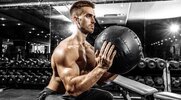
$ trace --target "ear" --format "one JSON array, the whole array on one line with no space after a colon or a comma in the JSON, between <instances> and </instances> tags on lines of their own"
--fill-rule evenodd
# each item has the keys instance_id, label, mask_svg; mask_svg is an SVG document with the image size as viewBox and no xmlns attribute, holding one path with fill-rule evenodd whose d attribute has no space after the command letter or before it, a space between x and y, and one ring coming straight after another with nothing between
<instances>
[{"instance_id":1,"label":"ear","mask_svg":"<svg viewBox=\"0 0 181 100\"><path fill-rule=\"evenodd\" d=\"M73 22L77 22L79 18L77 17L79 16L72 16L71 19Z\"/></svg>"}]
</instances>

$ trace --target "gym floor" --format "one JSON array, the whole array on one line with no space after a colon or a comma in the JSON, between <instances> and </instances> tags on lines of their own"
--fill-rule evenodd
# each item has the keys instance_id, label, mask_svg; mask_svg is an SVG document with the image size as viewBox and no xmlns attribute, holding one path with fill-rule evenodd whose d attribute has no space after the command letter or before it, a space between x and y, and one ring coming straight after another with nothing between
<instances>
[{"instance_id":1,"label":"gym floor","mask_svg":"<svg viewBox=\"0 0 181 100\"><path fill-rule=\"evenodd\" d=\"M30 89L8 89L2 90L1 88L0 95L0 100L36 100L37 94L42 90Z\"/></svg>"},{"instance_id":2,"label":"gym floor","mask_svg":"<svg viewBox=\"0 0 181 100\"><path fill-rule=\"evenodd\" d=\"M3 89L5 90L1 89L0 90L0 100L36 100L36 98L38 94L41 90L35 89ZM121 98L116 98L113 100L124 100Z\"/></svg>"}]
</instances>

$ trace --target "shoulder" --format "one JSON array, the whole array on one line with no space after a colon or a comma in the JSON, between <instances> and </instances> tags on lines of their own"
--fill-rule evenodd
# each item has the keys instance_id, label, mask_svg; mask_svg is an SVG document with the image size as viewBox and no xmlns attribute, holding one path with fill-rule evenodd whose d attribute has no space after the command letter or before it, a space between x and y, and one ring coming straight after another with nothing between
<instances>
[{"instance_id":1,"label":"shoulder","mask_svg":"<svg viewBox=\"0 0 181 100\"><path fill-rule=\"evenodd\" d=\"M52 58L55 62L62 63L73 61L75 61L78 57L77 52L77 48L74 46L70 45L63 43L65 44L59 44L55 49L52 55Z\"/></svg>"}]
</instances>

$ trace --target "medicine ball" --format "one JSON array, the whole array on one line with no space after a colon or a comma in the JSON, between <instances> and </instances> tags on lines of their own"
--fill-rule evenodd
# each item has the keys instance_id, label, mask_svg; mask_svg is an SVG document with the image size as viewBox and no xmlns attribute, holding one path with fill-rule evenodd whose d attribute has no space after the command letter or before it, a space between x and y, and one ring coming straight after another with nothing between
<instances>
[{"instance_id":1,"label":"medicine ball","mask_svg":"<svg viewBox=\"0 0 181 100\"><path fill-rule=\"evenodd\" d=\"M137 35L130 29L126 27L120 26L118 26L114 25L116 26L111 26L107 28L100 33L95 40L95 45L94 43L95 50L100 50L102 45L104 41L106 41L110 42L115 45L115 49L117 50L117 53L114 59L113 63L111 67L108 71L112 73L120 74L124 74L128 72L134 68L136 67L136 66L139 62L143 56L142 47L142 45Z\"/></svg>"}]
</instances>

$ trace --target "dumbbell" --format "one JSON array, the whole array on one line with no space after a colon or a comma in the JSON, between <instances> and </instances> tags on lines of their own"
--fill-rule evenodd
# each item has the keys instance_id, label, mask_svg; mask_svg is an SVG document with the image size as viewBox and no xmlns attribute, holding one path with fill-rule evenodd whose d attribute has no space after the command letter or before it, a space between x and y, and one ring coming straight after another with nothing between
<instances>
[{"instance_id":1,"label":"dumbbell","mask_svg":"<svg viewBox=\"0 0 181 100\"><path fill-rule=\"evenodd\" d=\"M6 57L2 57L0 63L0 67L2 67L6 68L8 63L9 63L9 59Z\"/></svg>"},{"instance_id":2,"label":"dumbbell","mask_svg":"<svg viewBox=\"0 0 181 100\"><path fill-rule=\"evenodd\" d=\"M154 84L154 82L151 76L146 76L144 77L145 81L145 85L146 84L150 86L153 86Z\"/></svg>"},{"instance_id":3,"label":"dumbbell","mask_svg":"<svg viewBox=\"0 0 181 100\"><path fill-rule=\"evenodd\" d=\"M24 61L24 67L27 68L31 68L31 66L30 61L32 60L28 59Z\"/></svg>"},{"instance_id":4,"label":"dumbbell","mask_svg":"<svg viewBox=\"0 0 181 100\"><path fill-rule=\"evenodd\" d=\"M46 60L44 60L44 67L46 68L50 68L51 64L50 65L50 61Z\"/></svg>"},{"instance_id":5,"label":"dumbbell","mask_svg":"<svg viewBox=\"0 0 181 100\"><path fill-rule=\"evenodd\" d=\"M38 67L41 67L39 68L43 67L44 61L41 59L37 59L37 63Z\"/></svg>"},{"instance_id":6,"label":"dumbbell","mask_svg":"<svg viewBox=\"0 0 181 100\"><path fill-rule=\"evenodd\" d=\"M154 82L156 86L160 86L164 84L163 78L161 77L154 77Z\"/></svg>"},{"instance_id":7,"label":"dumbbell","mask_svg":"<svg viewBox=\"0 0 181 100\"><path fill-rule=\"evenodd\" d=\"M39 83L39 78L41 78L37 76L33 76L32 79L32 83L35 84Z\"/></svg>"},{"instance_id":8,"label":"dumbbell","mask_svg":"<svg viewBox=\"0 0 181 100\"><path fill-rule=\"evenodd\" d=\"M22 64L21 66L22 62L21 60L16 60L14 64L15 66L15 68L21 68Z\"/></svg>"},{"instance_id":9,"label":"dumbbell","mask_svg":"<svg viewBox=\"0 0 181 100\"><path fill-rule=\"evenodd\" d=\"M15 83L14 78L13 80L14 75L7 75L7 78L8 84L14 84Z\"/></svg>"},{"instance_id":10,"label":"dumbbell","mask_svg":"<svg viewBox=\"0 0 181 100\"><path fill-rule=\"evenodd\" d=\"M28 72L23 72L22 75L23 80L24 78L23 83L26 84L30 84L32 81L32 76L27 73Z\"/></svg>"},{"instance_id":11,"label":"dumbbell","mask_svg":"<svg viewBox=\"0 0 181 100\"><path fill-rule=\"evenodd\" d=\"M180 87L181 86L181 82L178 78L174 77L171 77L172 86L176 88Z\"/></svg>"},{"instance_id":12,"label":"dumbbell","mask_svg":"<svg viewBox=\"0 0 181 100\"><path fill-rule=\"evenodd\" d=\"M23 78L20 72L18 72L20 70L17 70L17 72L12 71L14 73L10 76L13 78L14 82L14 83L19 84L19 83L23 83Z\"/></svg>"},{"instance_id":13,"label":"dumbbell","mask_svg":"<svg viewBox=\"0 0 181 100\"><path fill-rule=\"evenodd\" d=\"M15 60L11 59L10 58L8 65L7 63L7 67L9 67L13 68L15 64Z\"/></svg>"},{"instance_id":14,"label":"dumbbell","mask_svg":"<svg viewBox=\"0 0 181 100\"><path fill-rule=\"evenodd\" d=\"M5 71L0 69L0 75L3 75L1 74Z\"/></svg>"},{"instance_id":15,"label":"dumbbell","mask_svg":"<svg viewBox=\"0 0 181 100\"><path fill-rule=\"evenodd\" d=\"M45 84L47 84L49 81L49 77L47 76L42 76L41 80L40 78L40 83Z\"/></svg>"},{"instance_id":16,"label":"dumbbell","mask_svg":"<svg viewBox=\"0 0 181 100\"><path fill-rule=\"evenodd\" d=\"M6 75L7 74L6 70L2 70L1 73L2 75Z\"/></svg>"},{"instance_id":17,"label":"dumbbell","mask_svg":"<svg viewBox=\"0 0 181 100\"><path fill-rule=\"evenodd\" d=\"M157 68L161 69L161 70L165 68L166 68L166 63L167 65L166 61L160 58L155 58L153 59L157 62L156 63Z\"/></svg>"},{"instance_id":18,"label":"dumbbell","mask_svg":"<svg viewBox=\"0 0 181 100\"><path fill-rule=\"evenodd\" d=\"M36 75L32 76L36 78L34 78L35 82L36 82L40 84L46 84L48 80L49 76L47 76L47 75L43 73L38 70L37 69Z\"/></svg>"},{"instance_id":19,"label":"dumbbell","mask_svg":"<svg viewBox=\"0 0 181 100\"><path fill-rule=\"evenodd\" d=\"M25 62L27 63L27 67L30 68L34 67L35 65L34 59L30 58Z\"/></svg>"},{"instance_id":20,"label":"dumbbell","mask_svg":"<svg viewBox=\"0 0 181 100\"><path fill-rule=\"evenodd\" d=\"M170 60L172 61L169 61L170 67L170 69L179 69L179 62L174 60Z\"/></svg>"},{"instance_id":21,"label":"dumbbell","mask_svg":"<svg viewBox=\"0 0 181 100\"><path fill-rule=\"evenodd\" d=\"M148 68L152 69L156 68L156 61L152 58L146 58L146 61Z\"/></svg>"},{"instance_id":22,"label":"dumbbell","mask_svg":"<svg viewBox=\"0 0 181 100\"><path fill-rule=\"evenodd\" d=\"M142 69L146 67L146 62L144 58L142 58L139 62L137 66Z\"/></svg>"},{"instance_id":23,"label":"dumbbell","mask_svg":"<svg viewBox=\"0 0 181 100\"><path fill-rule=\"evenodd\" d=\"M8 79L7 81L7 75L0 75L0 80L1 84L7 85L8 81L7 83Z\"/></svg>"},{"instance_id":24,"label":"dumbbell","mask_svg":"<svg viewBox=\"0 0 181 100\"><path fill-rule=\"evenodd\" d=\"M28 61L26 60L25 59L22 63L22 68L28 68Z\"/></svg>"},{"instance_id":25,"label":"dumbbell","mask_svg":"<svg viewBox=\"0 0 181 100\"><path fill-rule=\"evenodd\" d=\"M40 66L38 64L38 59L34 59L33 62L34 65L32 66L35 68L40 68Z\"/></svg>"}]
</instances>

